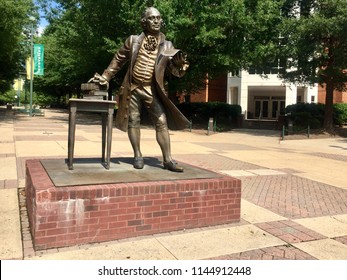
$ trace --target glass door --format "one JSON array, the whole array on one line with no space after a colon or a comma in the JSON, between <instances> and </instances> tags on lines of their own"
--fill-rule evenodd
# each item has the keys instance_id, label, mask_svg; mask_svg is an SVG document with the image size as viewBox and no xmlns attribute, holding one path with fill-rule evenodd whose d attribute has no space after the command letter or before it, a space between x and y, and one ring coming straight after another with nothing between
<instances>
[{"instance_id":1,"label":"glass door","mask_svg":"<svg viewBox=\"0 0 347 280\"><path fill-rule=\"evenodd\" d=\"M271 117L274 118L278 118L279 115L284 115L285 109L285 101L281 100L272 100L272 108Z\"/></svg>"},{"instance_id":2,"label":"glass door","mask_svg":"<svg viewBox=\"0 0 347 280\"><path fill-rule=\"evenodd\" d=\"M255 100L255 117L260 119L263 118L268 118L269 116L269 101L267 100Z\"/></svg>"}]
</instances>

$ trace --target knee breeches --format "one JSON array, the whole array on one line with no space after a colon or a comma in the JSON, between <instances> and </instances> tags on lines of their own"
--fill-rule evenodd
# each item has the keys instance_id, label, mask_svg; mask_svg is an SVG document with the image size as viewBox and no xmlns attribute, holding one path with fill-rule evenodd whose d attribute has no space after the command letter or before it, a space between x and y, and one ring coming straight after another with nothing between
<instances>
[{"instance_id":1,"label":"knee breeches","mask_svg":"<svg viewBox=\"0 0 347 280\"><path fill-rule=\"evenodd\" d=\"M142 105L146 108L157 131L161 131L167 129L167 121L164 109L160 101L155 93L151 93L141 87L142 88L136 88L132 93L129 110L129 119L128 128L140 128L141 109Z\"/></svg>"}]
</instances>

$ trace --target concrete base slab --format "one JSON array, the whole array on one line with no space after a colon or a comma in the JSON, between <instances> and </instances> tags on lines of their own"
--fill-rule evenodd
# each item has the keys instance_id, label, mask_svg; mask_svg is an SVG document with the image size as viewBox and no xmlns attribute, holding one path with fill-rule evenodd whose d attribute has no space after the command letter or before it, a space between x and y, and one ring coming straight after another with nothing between
<instances>
[{"instance_id":1,"label":"concrete base slab","mask_svg":"<svg viewBox=\"0 0 347 280\"><path fill-rule=\"evenodd\" d=\"M245 200L242 200L241 205L242 205L241 210L241 218L244 220L253 224L256 223L268 222L273 221L285 220L288 218L283 217L268 210L262 207L256 205Z\"/></svg>"},{"instance_id":2,"label":"concrete base slab","mask_svg":"<svg viewBox=\"0 0 347 280\"><path fill-rule=\"evenodd\" d=\"M240 170L223 170L219 171L230 176L235 177L256 176L255 174L248 171Z\"/></svg>"},{"instance_id":3,"label":"concrete base slab","mask_svg":"<svg viewBox=\"0 0 347 280\"><path fill-rule=\"evenodd\" d=\"M345 215L340 215L321 217L302 219L297 219L294 221L302 225L323 235L332 238L342 236L344 236L347 231L347 214L343 214Z\"/></svg>"},{"instance_id":4,"label":"concrete base slab","mask_svg":"<svg viewBox=\"0 0 347 280\"><path fill-rule=\"evenodd\" d=\"M4 157L6 158L1 158L0 171L0 180L16 180L17 178L16 158L14 157Z\"/></svg>"},{"instance_id":5,"label":"concrete base slab","mask_svg":"<svg viewBox=\"0 0 347 280\"><path fill-rule=\"evenodd\" d=\"M197 229L189 232L178 232L174 235L168 234L156 235L153 237L131 240L93 245L83 249L52 253L34 257L29 259L62 260L100 260L164 260L171 260L206 259L228 254L275 246L285 245L285 242L267 233L252 225L243 225L241 226L224 226L220 228L213 228L201 230ZM242 242L238 242L241 238Z\"/></svg>"},{"instance_id":6,"label":"concrete base slab","mask_svg":"<svg viewBox=\"0 0 347 280\"><path fill-rule=\"evenodd\" d=\"M74 250L71 250L37 256L27 259L36 260L42 259L47 260L175 260L174 256L154 238L146 238L146 239L122 242L100 244L96 246L90 245L87 247Z\"/></svg>"},{"instance_id":7,"label":"concrete base slab","mask_svg":"<svg viewBox=\"0 0 347 280\"><path fill-rule=\"evenodd\" d=\"M144 168L140 170L133 167L133 157L123 157L121 158L115 158L111 159L110 169L106 170L98 158L82 158L74 160L74 170L68 170L68 169L65 159L49 159L41 160L41 162L53 183L57 187L72 186L97 184L120 183L140 182L147 181L176 180L197 179L214 178L223 177L223 175L203 169L185 164L181 164L185 169L183 173L173 172L163 169L161 161L156 158L150 157L144 157L145 164Z\"/></svg>"},{"instance_id":8,"label":"concrete base slab","mask_svg":"<svg viewBox=\"0 0 347 280\"><path fill-rule=\"evenodd\" d=\"M347 258L347 245L345 245L337 241L330 239L322 239L324 240L319 240L294 244L292 245L294 246L305 252L306 252L320 260L346 260Z\"/></svg>"},{"instance_id":9,"label":"concrete base slab","mask_svg":"<svg viewBox=\"0 0 347 280\"><path fill-rule=\"evenodd\" d=\"M217 229L189 233L185 234L159 237L158 239L176 258L181 260L210 258L227 254L246 251L261 248L281 245L285 244L285 242L252 225L242 225L244 226L232 227L228 227ZM241 238L242 242L239 241Z\"/></svg>"},{"instance_id":10,"label":"concrete base slab","mask_svg":"<svg viewBox=\"0 0 347 280\"><path fill-rule=\"evenodd\" d=\"M272 175L286 175L284 174L286 173L275 170L269 169L257 169L255 170L246 170L249 172L253 173L257 175L263 176L269 175L267 176Z\"/></svg>"},{"instance_id":11,"label":"concrete base slab","mask_svg":"<svg viewBox=\"0 0 347 280\"><path fill-rule=\"evenodd\" d=\"M1 223L0 232L0 260L13 259L22 259L23 256L22 251L21 230L20 228L19 209L18 200L17 189L2 189L0 192L0 225Z\"/></svg>"}]
</instances>

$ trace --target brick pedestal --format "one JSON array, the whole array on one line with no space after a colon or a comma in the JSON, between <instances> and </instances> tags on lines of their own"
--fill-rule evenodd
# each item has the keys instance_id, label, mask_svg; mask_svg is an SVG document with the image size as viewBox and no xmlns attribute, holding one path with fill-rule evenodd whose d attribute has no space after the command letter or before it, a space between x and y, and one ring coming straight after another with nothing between
<instances>
[{"instance_id":1,"label":"brick pedestal","mask_svg":"<svg viewBox=\"0 0 347 280\"><path fill-rule=\"evenodd\" d=\"M113 240L193 228L236 222L240 219L241 181L228 176L208 179L178 180L166 181L124 183L97 185L61 187L55 187L39 160L28 160L26 164L26 186L27 206L34 247L37 250Z\"/></svg>"}]
</instances>

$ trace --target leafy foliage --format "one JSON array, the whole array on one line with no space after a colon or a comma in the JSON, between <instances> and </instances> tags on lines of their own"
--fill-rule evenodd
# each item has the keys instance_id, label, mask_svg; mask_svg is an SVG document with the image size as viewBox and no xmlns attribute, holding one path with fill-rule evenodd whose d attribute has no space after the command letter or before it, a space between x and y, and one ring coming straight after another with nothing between
<instances>
[{"instance_id":1,"label":"leafy foliage","mask_svg":"<svg viewBox=\"0 0 347 280\"><path fill-rule=\"evenodd\" d=\"M190 121L196 126L206 127L210 118L214 118L219 128L228 129L237 126L239 121L241 117L241 107L238 105L234 105L228 104L221 102L197 102L195 103L186 103L178 104L177 106Z\"/></svg>"},{"instance_id":2,"label":"leafy foliage","mask_svg":"<svg viewBox=\"0 0 347 280\"><path fill-rule=\"evenodd\" d=\"M16 96L17 92L13 90L9 90L5 92L0 95L0 104L15 104L17 99L16 100Z\"/></svg>"},{"instance_id":3,"label":"leafy foliage","mask_svg":"<svg viewBox=\"0 0 347 280\"><path fill-rule=\"evenodd\" d=\"M336 103L338 104L334 104L334 123L337 125L341 126L347 124L347 104L345 103Z\"/></svg>"},{"instance_id":4,"label":"leafy foliage","mask_svg":"<svg viewBox=\"0 0 347 280\"><path fill-rule=\"evenodd\" d=\"M310 103L300 103L296 104L287 106L285 110L287 115L289 119L293 121L294 125L302 128L306 128L309 124L311 128L322 128L324 123L324 117L326 109L326 105L322 104ZM338 103L333 105L334 124L341 126L347 123L347 103Z\"/></svg>"},{"instance_id":5,"label":"leafy foliage","mask_svg":"<svg viewBox=\"0 0 347 280\"><path fill-rule=\"evenodd\" d=\"M287 72L283 73L282 77L289 81L297 83L308 83L312 84L317 83L326 85L326 106L324 122L325 129L329 131L333 129L333 91L346 89L347 77L347 39L346 35L347 29L347 8L346 1L340 0L300 0L299 3L301 10L296 8L297 13L290 16L284 21L281 28L284 39L282 43L283 50L282 54L287 60Z\"/></svg>"},{"instance_id":6,"label":"leafy foliage","mask_svg":"<svg viewBox=\"0 0 347 280\"><path fill-rule=\"evenodd\" d=\"M95 1L91 0L57 0L58 5L52 8L49 0L40 0L42 6L47 8L47 13L50 24L45 31L42 42L46 45L46 73L41 85L51 92L56 91L63 93L77 91L80 84L87 81L95 72L101 72L107 67L115 52L129 35L138 34L142 31L139 23L141 14L145 7L153 5L159 9L165 22L164 32L169 40L173 41L174 45L186 52L191 66L183 79L171 79L169 89L174 92L179 91L193 92L202 87L205 76L207 72L210 78L218 77L222 73L241 68L247 68L250 64L259 65L266 63L273 59L273 53L276 49L278 31L277 26L281 19L279 11L282 0L254 0L250 1L242 0L190 0L186 1L176 0L147 1L131 0ZM122 81L122 75L117 75L115 82L116 86Z\"/></svg>"},{"instance_id":7,"label":"leafy foliage","mask_svg":"<svg viewBox=\"0 0 347 280\"><path fill-rule=\"evenodd\" d=\"M6 91L11 85L13 78L18 77L18 73L22 69L24 53L27 52L27 47L24 43L28 38L24 32L29 30L29 26L32 24L29 19L29 16L37 15L36 11L32 2L32 0L0 0L0 55L0 92Z\"/></svg>"},{"instance_id":8,"label":"leafy foliage","mask_svg":"<svg viewBox=\"0 0 347 280\"><path fill-rule=\"evenodd\" d=\"M292 120L294 125L301 128L307 128L308 124L312 128L321 128L323 123L325 106L323 104L309 103L297 103L299 104L290 105L286 107L285 111L288 116L288 118Z\"/></svg>"}]
</instances>

